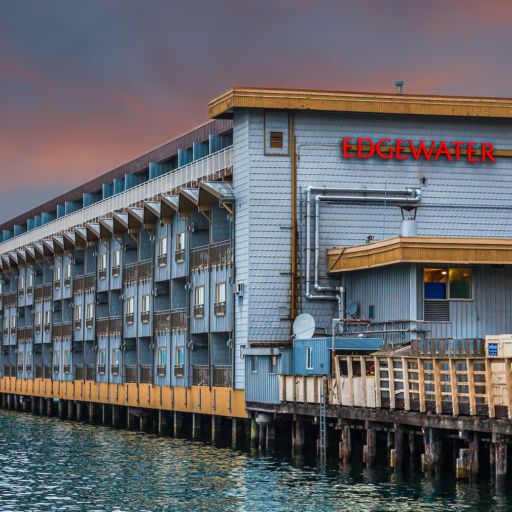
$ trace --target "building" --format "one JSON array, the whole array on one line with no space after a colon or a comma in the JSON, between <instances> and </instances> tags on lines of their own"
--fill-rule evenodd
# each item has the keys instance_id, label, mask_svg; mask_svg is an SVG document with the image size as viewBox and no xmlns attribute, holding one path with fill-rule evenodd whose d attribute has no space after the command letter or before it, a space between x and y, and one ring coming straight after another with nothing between
<instances>
[{"instance_id":1,"label":"building","mask_svg":"<svg viewBox=\"0 0 512 512\"><path fill-rule=\"evenodd\" d=\"M313 370L313 356L319 346L331 373L331 354L325 344L336 330L335 355L349 347L350 355L363 354L342 339L379 338L385 346L436 340L475 340L512 331L512 121L512 100L503 99L266 89L236 87L208 104L211 122L0 226L2 285L2 391L21 394L242 418L260 412L283 412L284 377L300 366ZM301 312L314 316L316 328L311 350L292 335L292 323ZM307 361L297 364L299 345Z\"/></svg>"}]
</instances>

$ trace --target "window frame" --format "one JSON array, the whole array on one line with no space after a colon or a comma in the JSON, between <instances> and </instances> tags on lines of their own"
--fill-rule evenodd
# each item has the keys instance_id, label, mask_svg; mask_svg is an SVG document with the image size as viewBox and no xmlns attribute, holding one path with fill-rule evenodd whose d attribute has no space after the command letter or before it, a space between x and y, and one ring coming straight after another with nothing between
<instances>
[{"instance_id":1,"label":"window frame","mask_svg":"<svg viewBox=\"0 0 512 512\"><path fill-rule=\"evenodd\" d=\"M314 347L312 346L307 346L306 349L306 370L313 370L314 368L313 355L313 351Z\"/></svg>"},{"instance_id":2,"label":"window frame","mask_svg":"<svg viewBox=\"0 0 512 512\"><path fill-rule=\"evenodd\" d=\"M185 260L185 248L186 244L185 231L177 231L176 236L175 261L178 263L183 263Z\"/></svg>"},{"instance_id":3,"label":"window frame","mask_svg":"<svg viewBox=\"0 0 512 512\"><path fill-rule=\"evenodd\" d=\"M473 268L471 267L448 267L441 266L437 267L423 267L422 272L423 294L423 301L447 301L451 302L453 301L470 302L475 300L475 286ZM425 272L428 270L438 270L447 272L446 276L446 298L426 298L425 295ZM470 274L469 281L469 286L470 298L451 298L451 291L450 270L458 270L463 269L469 270Z\"/></svg>"},{"instance_id":4,"label":"window frame","mask_svg":"<svg viewBox=\"0 0 512 512\"><path fill-rule=\"evenodd\" d=\"M182 345L180 346L176 346L175 351L175 366L183 367L185 363L185 353L184 348L186 348Z\"/></svg>"}]
</instances>

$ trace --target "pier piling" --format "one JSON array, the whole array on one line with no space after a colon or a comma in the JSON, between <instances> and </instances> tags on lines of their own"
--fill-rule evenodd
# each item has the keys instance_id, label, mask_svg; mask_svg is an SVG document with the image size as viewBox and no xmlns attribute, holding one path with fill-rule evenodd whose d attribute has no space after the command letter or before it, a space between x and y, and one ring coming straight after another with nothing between
<instances>
[{"instance_id":1,"label":"pier piling","mask_svg":"<svg viewBox=\"0 0 512 512\"><path fill-rule=\"evenodd\" d=\"M275 422L273 422L273 423L267 426L265 430L266 430L266 451L269 452L273 452L275 448L276 430Z\"/></svg>"},{"instance_id":2,"label":"pier piling","mask_svg":"<svg viewBox=\"0 0 512 512\"><path fill-rule=\"evenodd\" d=\"M343 425L340 432L339 453L339 457L340 461L344 464L348 464L350 460L352 452L351 441L351 430L349 425Z\"/></svg>"},{"instance_id":3,"label":"pier piling","mask_svg":"<svg viewBox=\"0 0 512 512\"><path fill-rule=\"evenodd\" d=\"M374 427L367 425L366 432L366 443L363 447L363 461L370 467L375 464L376 456L376 430Z\"/></svg>"},{"instance_id":4,"label":"pier piling","mask_svg":"<svg viewBox=\"0 0 512 512\"><path fill-rule=\"evenodd\" d=\"M192 438L195 439L199 438L201 434L201 416L197 413L193 413L192 416Z\"/></svg>"},{"instance_id":5,"label":"pier piling","mask_svg":"<svg viewBox=\"0 0 512 512\"><path fill-rule=\"evenodd\" d=\"M114 427L119 427L120 423L120 407L115 405L112 405L111 418L111 425Z\"/></svg>"},{"instance_id":6,"label":"pier piling","mask_svg":"<svg viewBox=\"0 0 512 512\"><path fill-rule=\"evenodd\" d=\"M424 452L422 455L422 470L430 477L438 476L439 472L439 467L441 455L441 443L439 433L436 429L430 428L426 428L424 434Z\"/></svg>"},{"instance_id":7,"label":"pier piling","mask_svg":"<svg viewBox=\"0 0 512 512\"><path fill-rule=\"evenodd\" d=\"M304 420L302 416L297 416L294 420L293 425L293 429L292 447L294 455L302 455L304 450L305 437Z\"/></svg>"},{"instance_id":8,"label":"pier piling","mask_svg":"<svg viewBox=\"0 0 512 512\"><path fill-rule=\"evenodd\" d=\"M74 400L68 400L67 403L67 416L70 420L74 419L74 411L75 405L73 401Z\"/></svg>"},{"instance_id":9,"label":"pier piling","mask_svg":"<svg viewBox=\"0 0 512 512\"><path fill-rule=\"evenodd\" d=\"M256 422L255 418L251 418L250 439L250 449L254 451L255 450L257 450L258 444L258 437L259 431L258 433L259 428L257 423Z\"/></svg>"},{"instance_id":10,"label":"pier piling","mask_svg":"<svg viewBox=\"0 0 512 512\"><path fill-rule=\"evenodd\" d=\"M173 416L173 433L174 437L179 437L182 435L183 431L183 414L180 412L174 411Z\"/></svg>"}]
</instances>

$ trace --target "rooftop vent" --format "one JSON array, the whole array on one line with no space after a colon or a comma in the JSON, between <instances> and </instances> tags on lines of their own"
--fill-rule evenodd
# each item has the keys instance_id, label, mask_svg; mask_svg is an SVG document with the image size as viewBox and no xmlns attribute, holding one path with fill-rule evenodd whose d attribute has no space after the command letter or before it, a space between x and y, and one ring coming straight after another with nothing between
<instances>
[{"instance_id":1,"label":"rooftop vent","mask_svg":"<svg viewBox=\"0 0 512 512\"><path fill-rule=\"evenodd\" d=\"M404 82L403 80L398 80L394 82L395 89L395 93L400 94L404 93L403 92Z\"/></svg>"}]
</instances>

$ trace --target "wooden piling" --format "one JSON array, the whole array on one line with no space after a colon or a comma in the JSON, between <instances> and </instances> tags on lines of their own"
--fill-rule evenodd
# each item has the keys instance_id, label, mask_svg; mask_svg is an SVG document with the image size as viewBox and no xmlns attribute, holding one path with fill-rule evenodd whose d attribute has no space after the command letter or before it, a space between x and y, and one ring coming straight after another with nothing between
<instances>
[{"instance_id":1,"label":"wooden piling","mask_svg":"<svg viewBox=\"0 0 512 512\"><path fill-rule=\"evenodd\" d=\"M74 419L74 404L73 400L68 400L67 403L67 418L71 420Z\"/></svg>"},{"instance_id":2,"label":"wooden piling","mask_svg":"<svg viewBox=\"0 0 512 512\"><path fill-rule=\"evenodd\" d=\"M256 450L258 446L259 428L258 424L256 422L255 418L251 418L250 439L250 448L252 451Z\"/></svg>"},{"instance_id":3,"label":"wooden piling","mask_svg":"<svg viewBox=\"0 0 512 512\"><path fill-rule=\"evenodd\" d=\"M426 428L424 434L424 452L422 455L422 469L429 477L433 477L439 475L439 466L441 455L441 445L439 433L436 429L430 428Z\"/></svg>"},{"instance_id":4,"label":"wooden piling","mask_svg":"<svg viewBox=\"0 0 512 512\"><path fill-rule=\"evenodd\" d=\"M48 398L47 400L46 398L46 413L48 417L51 417L53 412L53 400L52 398Z\"/></svg>"},{"instance_id":5,"label":"wooden piling","mask_svg":"<svg viewBox=\"0 0 512 512\"><path fill-rule=\"evenodd\" d=\"M376 456L376 428L369 426L367 426L366 431L366 443L363 448L363 460L368 466L372 466L375 464Z\"/></svg>"},{"instance_id":6,"label":"wooden piling","mask_svg":"<svg viewBox=\"0 0 512 512\"><path fill-rule=\"evenodd\" d=\"M273 452L275 448L275 440L276 436L275 423L272 423L266 427L266 451L269 452Z\"/></svg>"},{"instance_id":7,"label":"wooden piling","mask_svg":"<svg viewBox=\"0 0 512 512\"><path fill-rule=\"evenodd\" d=\"M77 402L76 405L76 420L78 421L82 421L83 413L83 403L81 402Z\"/></svg>"},{"instance_id":8,"label":"wooden piling","mask_svg":"<svg viewBox=\"0 0 512 512\"><path fill-rule=\"evenodd\" d=\"M351 430L349 425L343 425L340 432L339 453L339 457L340 461L344 464L349 464L352 452L351 434Z\"/></svg>"},{"instance_id":9,"label":"wooden piling","mask_svg":"<svg viewBox=\"0 0 512 512\"><path fill-rule=\"evenodd\" d=\"M211 418L211 442L215 444L219 442L221 435L222 431L221 424L221 417L216 415L212 415Z\"/></svg>"},{"instance_id":10,"label":"wooden piling","mask_svg":"<svg viewBox=\"0 0 512 512\"><path fill-rule=\"evenodd\" d=\"M292 447L294 455L302 455L304 451L305 438L304 419L302 416L296 416L293 423L293 429Z\"/></svg>"},{"instance_id":11,"label":"wooden piling","mask_svg":"<svg viewBox=\"0 0 512 512\"><path fill-rule=\"evenodd\" d=\"M120 423L120 406L112 405L111 418L111 423L112 427L119 427Z\"/></svg>"},{"instance_id":12,"label":"wooden piling","mask_svg":"<svg viewBox=\"0 0 512 512\"><path fill-rule=\"evenodd\" d=\"M175 411L173 413L173 433L174 437L179 437L182 435L183 429L183 413Z\"/></svg>"},{"instance_id":13,"label":"wooden piling","mask_svg":"<svg viewBox=\"0 0 512 512\"><path fill-rule=\"evenodd\" d=\"M191 435L192 433L192 438L195 439L199 438L201 434L201 416L197 413L192 413L192 428Z\"/></svg>"}]
</instances>

